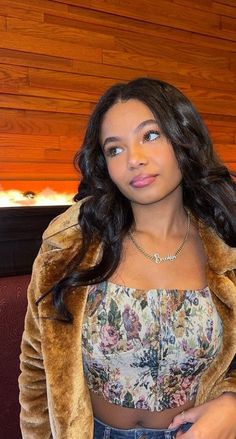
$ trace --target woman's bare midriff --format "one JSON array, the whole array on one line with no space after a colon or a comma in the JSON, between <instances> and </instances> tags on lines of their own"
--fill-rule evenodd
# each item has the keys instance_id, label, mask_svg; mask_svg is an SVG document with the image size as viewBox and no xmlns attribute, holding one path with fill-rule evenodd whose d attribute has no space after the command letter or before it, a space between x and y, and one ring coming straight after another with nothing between
<instances>
[{"instance_id":1,"label":"woman's bare midriff","mask_svg":"<svg viewBox=\"0 0 236 439\"><path fill-rule=\"evenodd\" d=\"M175 408L152 412L144 409L138 409L126 408L110 403L100 396L93 392L90 392L94 416L102 422L115 428L127 429L144 427L145 428L152 428L163 429L168 428L174 417L175 416L183 411L188 409L194 406L194 400L190 401L183 405Z\"/></svg>"}]
</instances>

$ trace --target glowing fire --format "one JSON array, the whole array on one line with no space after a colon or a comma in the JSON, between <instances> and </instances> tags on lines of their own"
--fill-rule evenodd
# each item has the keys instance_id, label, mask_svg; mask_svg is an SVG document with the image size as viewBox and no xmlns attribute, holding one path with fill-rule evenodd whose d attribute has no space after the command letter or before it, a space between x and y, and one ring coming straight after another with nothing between
<instances>
[{"instance_id":1,"label":"glowing fire","mask_svg":"<svg viewBox=\"0 0 236 439\"><path fill-rule=\"evenodd\" d=\"M21 192L17 190L12 190L4 191L0 189L0 207L27 206L39 206L62 205L69 205L73 204L73 200L74 194L60 193L56 192L49 188L45 188L42 192L38 193L34 193L33 191Z\"/></svg>"}]
</instances>

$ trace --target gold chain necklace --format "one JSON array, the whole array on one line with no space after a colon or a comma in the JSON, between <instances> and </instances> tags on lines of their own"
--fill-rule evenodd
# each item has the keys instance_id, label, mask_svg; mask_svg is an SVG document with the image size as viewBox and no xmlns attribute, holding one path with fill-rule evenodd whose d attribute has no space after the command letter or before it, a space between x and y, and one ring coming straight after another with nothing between
<instances>
[{"instance_id":1,"label":"gold chain necklace","mask_svg":"<svg viewBox=\"0 0 236 439\"><path fill-rule=\"evenodd\" d=\"M179 256L188 238L190 229L190 214L188 210L187 212L187 229L183 241L175 253L176 254L170 255L170 254L166 256L162 257L158 253L150 254L145 251L137 242L131 232L127 232L131 240L137 249L147 258L157 264L168 261L172 262L173 261Z\"/></svg>"}]
</instances>

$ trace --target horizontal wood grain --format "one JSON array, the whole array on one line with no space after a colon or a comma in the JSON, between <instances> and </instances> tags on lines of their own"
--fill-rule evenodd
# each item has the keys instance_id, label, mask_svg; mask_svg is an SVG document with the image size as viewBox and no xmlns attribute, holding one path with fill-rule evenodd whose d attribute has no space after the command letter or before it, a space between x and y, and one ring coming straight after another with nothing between
<instances>
[{"instance_id":1,"label":"horizontal wood grain","mask_svg":"<svg viewBox=\"0 0 236 439\"><path fill-rule=\"evenodd\" d=\"M30 84L34 87L46 87L51 88L59 90L65 90L78 91L86 93L88 91L91 93L95 93L96 95L101 94L109 87L115 83L114 79L107 78L93 77L86 75L73 74L62 72L57 72L46 70L29 68L29 78Z\"/></svg>"},{"instance_id":2,"label":"horizontal wood grain","mask_svg":"<svg viewBox=\"0 0 236 439\"><path fill-rule=\"evenodd\" d=\"M221 159L228 163L236 163L236 144L226 144L222 145L220 144L215 144L215 148Z\"/></svg>"},{"instance_id":3,"label":"horizontal wood grain","mask_svg":"<svg viewBox=\"0 0 236 439\"><path fill-rule=\"evenodd\" d=\"M218 131L217 129L213 130L211 136L213 140L213 142L223 146L226 144L236 144L236 129L235 127L235 132L232 132L232 130L224 130L223 132L223 128L221 132L220 128Z\"/></svg>"},{"instance_id":4,"label":"horizontal wood grain","mask_svg":"<svg viewBox=\"0 0 236 439\"><path fill-rule=\"evenodd\" d=\"M28 191L32 191L36 193L36 194L43 191L48 189L63 193L70 193L74 194L77 193L78 186L79 182L79 175L77 179L68 181L68 180L37 180L34 177L31 181L30 179L25 181L19 180L15 178L11 180L1 180L0 190L5 190L3 191L12 190L17 190L23 193Z\"/></svg>"},{"instance_id":5,"label":"horizontal wood grain","mask_svg":"<svg viewBox=\"0 0 236 439\"><path fill-rule=\"evenodd\" d=\"M73 72L76 73L85 75L102 77L107 78L113 78L115 82L115 80L129 80L135 77L140 76L147 76L147 71L141 63L134 68L128 68L128 66L114 65L114 62L110 63L110 65L103 63L104 64L98 63L88 63L75 60L73 64Z\"/></svg>"},{"instance_id":6,"label":"horizontal wood grain","mask_svg":"<svg viewBox=\"0 0 236 439\"><path fill-rule=\"evenodd\" d=\"M222 2L213 1L212 4L212 10L218 14L219 14L222 16L226 16L232 18L236 18L235 2L233 1L234 2L230 5L225 4Z\"/></svg>"},{"instance_id":7,"label":"horizontal wood grain","mask_svg":"<svg viewBox=\"0 0 236 439\"><path fill-rule=\"evenodd\" d=\"M220 20L221 16L213 10L208 11L195 8L192 7L192 3L189 2L185 5L178 4L165 0L150 0L147 2L144 0L138 0L135 2L121 2L118 0L113 0L112 2L108 2L105 0L100 0L99 3L95 0L90 1L85 3L83 0L71 0L66 2L72 5L76 7L79 6L88 8L92 10L97 10L133 19L154 23L198 33L208 35L218 36L220 27ZM228 33L221 30L221 35L226 39L232 39L226 34ZM66 3L64 0L57 0L62 3Z\"/></svg>"},{"instance_id":8,"label":"horizontal wood grain","mask_svg":"<svg viewBox=\"0 0 236 439\"><path fill-rule=\"evenodd\" d=\"M199 0L191 3L191 7L192 9L196 9L210 13L232 17L236 16L235 13L235 4L234 0L232 0L234 3L227 4L220 0L218 3L218 1L210 0ZM173 2L177 5L181 5L187 7L189 7L189 1L187 0L173 0Z\"/></svg>"},{"instance_id":9,"label":"horizontal wood grain","mask_svg":"<svg viewBox=\"0 0 236 439\"><path fill-rule=\"evenodd\" d=\"M170 41L189 42L194 46L206 47L224 50L228 52L235 52L236 41L226 40L212 36L204 35L197 33L192 33L183 29L158 24L158 25L149 22L145 22L133 19L102 12L95 10L72 6L68 6L68 13L63 13L57 12L53 14L44 14L44 20L46 23L57 24L74 28L85 26L82 28L110 34L111 33L116 37L122 36L131 38L134 33L147 35L158 38L163 37L169 39Z\"/></svg>"},{"instance_id":10,"label":"horizontal wood grain","mask_svg":"<svg viewBox=\"0 0 236 439\"><path fill-rule=\"evenodd\" d=\"M192 2L191 6L193 10L197 9L197 10L209 12L209 13L213 12L213 0L199 0L195 2ZM173 4L174 3L177 5L186 6L184 7L189 7L189 3L188 0L173 0Z\"/></svg>"},{"instance_id":11,"label":"horizontal wood grain","mask_svg":"<svg viewBox=\"0 0 236 439\"><path fill-rule=\"evenodd\" d=\"M235 1L233 0L214 0L216 4L217 3L220 3L234 7L235 7Z\"/></svg>"},{"instance_id":12,"label":"horizontal wood grain","mask_svg":"<svg viewBox=\"0 0 236 439\"><path fill-rule=\"evenodd\" d=\"M222 16L221 19L221 28L224 30L232 31L232 36L235 35L236 31L236 16L233 18Z\"/></svg>"},{"instance_id":13,"label":"horizontal wood grain","mask_svg":"<svg viewBox=\"0 0 236 439\"><path fill-rule=\"evenodd\" d=\"M0 60L1 64L8 64L16 66L21 66L43 68L51 70L66 71L73 71L73 61L72 59L46 55L28 52L9 49L0 48Z\"/></svg>"},{"instance_id":14,"label":"horizontal wood grain","mask_svg":"<svg viewBox=\"0 0 236 439\"><path fill-rule=\"evenodd\" d=\"M105 77L118 79L126 79L128 80L134 77L134 68L126 66L111 65L92 62L80 61L72 59L31 53L8 49L0 49L0 63L9 65L31 67L62 72L79 73L84 75ZM140 65L135 67L135 74L140 76L146 74L145 64L142 69Z\"/></svg>"},{"instance_id":15,"label":"horizontal wood grain","mask_svg":"<svg viewBox=\"0 0 236 439\"><path fill-rule=\"evenodd\" d=\"M222 115L215 114L213 115L208 115L206 112L203 116L205 123L206 123L211 127L214 129L216 128L217 129L221 127L224 129L225 129L225 127L232 128L230 129L235 130L235 126L236 118L232 116Z\"/></svg>"},{"instance_id":16,"label":"horizontal wood grain","mask_svg":"<svg viewBox=\"0 0 236 439\"><path fill-rule=\"evenodd\" d=\"M4 16L0 16L0 30L1 30L5 31L6 29L6 18Z\"/></svg>"},{"instance_id":17,"label":"horizontal wood grain","mask_svg":"<svg viewBox=\"0 0 236 439\"><path fill-rule=\"evenodd\" d=\"M69 115L36 111L20 110L4 109L0 109L0 133L40 135L52 135L67 136L80 135L81 131L85 130L87 124L87 120L84 116L78 117L74 115Z\"/></svg>"},{"instance_id":18,"label":"horizontal wood grain","mask_svg":"<svg viewBox=\"0 0 236 439\"><path fill-rule=\"evenodd\" d=\"M18 148L22 148L39 149L43 149L48 147L57 149L60 148L61 137L57 136L40 136L34 135L16 134L12 134L9 133L5 134L0 134L0 149L5 150L6 147L11 148L15 150L15 154L19 155Z\"/></svg>"},{"instance_id":19,"label":"horizontal wood grain","mask_svg":"<svg viewBox=\"0 0 236 439\"><path fill-rule=\"evenodd\" d=\"M159 77L164 80L173 82L177 85L181 83L189 83L199 86L205 86L208 88L223 88L227 90L235 91L236 72L230 71L229 66L223 69L214 67L214 61L204 66L204 70L202 67L203 60L196 65L196 63L182 62L178 59L173 59L173 57L167 57L169 58L147 56L130 52L115 51L103 50L103 63L109 65L114 64L118 67L124 66L137 69L141 66L151 75Z\"/></svg>"},{"instance_id":20,"label":"horizontal wood grain","mask_svg":"<svg viewBox=\"0 0 236 439\"><path fill-rule=\"evenodd\" d=\"M101 48L91 48L83 46L79 47L78 48L78 44L52 40L45 38L30 37L13 32L5 31L7 32L1 31L0 34L0 48L11 49L22 51L44 54L45 55L59 56L81 60L87 61L89 60L97 62L101 62Z\"/></svg>"},{"instance_id":21,"label":"horizontal wood grain","mask_svg":"<svg viewBox=\"0 0 236 439\"><path fill-rule=\"evenodd\" d=\"M35 87L31 85L20 85L15 92L15 94L28 96L43 97L66 100L87 102L87 103L91 102L94 106L100 96L100 93L94 94L96 93L83 92L79 90L78 91L72 90L60 90L56 88L55 89L43 87ZM8 92L11 93L11 89L10 91L8 87Z\"/></svg>"},{"instance_id":22,"label":"horizontal wood grain","mask_svg":"<svg viewBox=\"0 0 236 439\"><path fill-rule=\"evenodd\" d=\"M70 180L74 181L78 174L74 169L72 164L63 163L59 163L49 162L51 163L44 162L30 163L30 167L28 163L12 162L2 162L1 165L1 176L3 180L6 180L6 175L8 180L17 180L15 179L24 180Z\"/></svg>"},{"instance_id":23,"label":"horizontal wood grain","mask_svg":"<svg viewBox=\"0 0 236 439\"><path fill-rule=\"evenodd\" d=\"M18 155L22 148L26 148L30 149L32 154L37 149L44 150L51 149L68 151L73 153L79 149L82 141L83 135L71 136L41 136L26 134L0 134L0 147L4 152L8 148L14 149L16 155ZM7 159L7 155L5 153L5 159Z\"/></svg>"},{"instance_id":24,"label":"horizontal wood grain","mask_svg":"<svg viewBox=\"0 0 236 439\"><path fill-rule=\"evenodd\" d=\"M17 184L23 188L33 187L41 189L50 182L51 186L61 191L64 187L75 188L80 177L73 165L74 156L82 143L89 116L101 94L116 82L124 82L139 76L159 78L176 86L190 99L202 115L213 141L217 154L230 168L236 171L236 99L235 95L236 73L236 0L200 0L196 3L185 0L139 0L122 2L118 0L30 0L1 0L0 17L0 143L1 181L11 186Z\"/></svg>"},{"instance_id":25,"label":"horizontal wood grain","mask_svg":"<svg viewBox=\"0 0 236 439\"><path fill-rule=\"evenodd\" d=\"M59 1L49 0L1 0L1 6L4 5L14 9L15 8L19 8L19 7L25 10L25 14L24 19L27 15L31 17L31 12L37 12L41 14L44 14L45 10L52 12L56 12L54 11L60 12L65 14L67 12L68 8L69 7L65 4L57 2Z\"/></svg>"},{"instance_id":26,"label":"horizontal wood grain","mask_svg":"<svg viewBox=\"0 0 236 439\"><path fill-rule=\"evenodd\" d=\"M196 106L200 112L217 114L221 115L222 114L236 116L236 95L231 93L227 93L226 91L216 90L210 90L192 87L189 93L189 97Z\"/></svg>"},{"instance_id":27,"label":"horizontal wood grain","mask_svg":"<svg viewBox=\"0 0 236 439\"><path fill-rule=\"evenodd\" d=\"M42 22L43 20L43 15L42 11L36 11L31 8L30 5L24 5L23 2L18 3L10 0L1 0L1 3L0 14L7 17L13 17L17 18L22 19L30 15L31 19L32 20L36 22Z\"/></svg>"},{"instance_id":28,"label":"horizontal wood grain","mask_svg":"<svg viewBox=\"0 0 236 439\"><path fill-rule=\"evenodd\" d=\"M235 1L233 0L214 0L215 3L218 3L230 6L235 7Z\"/></svg>"},{"instance_id":29,"label":"horizontal wood grain","mask_svg":"<svg viewBox=\"0 0 236 439\"><path fill-rule=\"evenodd\" d=\"M40 23L34 23L33 21L11 18L7 18L7 29L11 32L16 32L23 35L27 35L39 38L45 38L45 34L49 40L53 40L71 43L89 47L93 47L98 48L103 47L109 49L115 49L117 46L114 36L111 34L105 34L89 30L81 29L79 25L77 28L70 28L65 26L59 26L54 24Z\"/></svg>"},{"instance_id":30,"label":"horizontal wood grain","mask_svg":"<svg viewBox=\"0 0 236 439\"><path fill-rule=\"evenodd\" d=\"M63 150L51 147L39 148L31 147L33 146L27 148L18 146L17 148L8 147L0 148L0 157L1 165L6 162L10 170L11 166L11 163L15 162L18 163L22 163L26 162L29 164L43 162L47 164L54 163L62 163L64 168L64 164L73 164L74 154L72 151Z\"/></svg>"},{"instance_id":31,"label":"horizontal wood grain","mask_svg":"<svg viewBox=\"0 0 236 439\"><path fill-rule=\"evenodd\" d=\"M28 84L28 75L29 73L27 68L23 67L7 65L1 65L0 63L0 84L1 90L8 89L8 87L13 87L14 91L20 84Z\"/></svg>"},{"instance_id":32,"label":"horizontal wood grain","mask_svg":"<svg viewBox=\"0 0 236 439\"><path fill-rule=\"evenodd\" d=\"M17 109L34 110L38 110L48 112L64 113L71 114L71 113L81 115L90 115L93 107L91 103L87 102L71 100L57 99L48 98L32 97L22 95L10 94L3 94L2 92L0 102L0 108L10 108Z\"/></svg>"},{"instance_id":33,"label":"horizontal wood grain","mask_svg":"<svg viewBox=\"0 0 236 439\"><path fill-rule=\"evenodd\" d=\"M150 45L150 40L144 36L142 38L134 36L132 40L122 37L119 38L119 44L120 50L132 53L136 53L143 56L160 57L167 59L175 60L180 62L191 63L198 66L211 66L215 65L215 68L228 68L229 64L229 60L228 56L224 51L205 49L200 50L200 47L193 50L191 43L181 43L173 41L171 45L169 44L169 40L163 38L158 40L158 44Z\"/></svg>"},{"instance_id":34,"label":"horizontal wood grain","mask_svg":"<svg viewBox=\"0 0 236 439\"><path fill-rule=\"evenodd\" d=\"M144 21L176 27L181 29L183 28L192 31L203 32L207 34L216 34L219 27L219 16L216 14L191 8L190 4L187 6L178 5L166 0L158 0L158 2L151 0L147 2L145 0L141 0L121 2L118 0L113 0L112 2L108 2L105 0L101 0L98 2L95 0L86 1L86 8L94 9ZM65 2L64 0L57 0L61 3L68 3L75 6L85 6L84 0L69 0Z\"/></svg>"},{"instance_id":35,"label":"horizontal wood grain","mask_svg":"<svg viewBox=\"0 0 236 439\"><path fill-rule=\"evenodd\" d=\"M61 136L59 137L60 147L61 149L65 149L67 151L72 151L74 155L80 148L82 144L85 132L82 132L81 135L75 136Z\"/></svg>"}]
</instances>

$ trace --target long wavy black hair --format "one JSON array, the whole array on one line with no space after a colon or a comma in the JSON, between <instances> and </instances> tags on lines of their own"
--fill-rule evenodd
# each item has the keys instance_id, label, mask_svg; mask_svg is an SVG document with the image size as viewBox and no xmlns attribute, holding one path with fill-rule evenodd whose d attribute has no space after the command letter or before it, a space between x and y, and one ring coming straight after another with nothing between
<instances>
[{"instance_id":1,"label":"long wavy black hair","mask_svg":"<svg viewBox=\"0 0 236 439\"><path fill-rule=\"evenodd\" d=\"M221 238L230 246L234 247L236 242L236 219L235 184L232 174L223 164L214 151L207 129L198 113L188 98L172 85L159 80L144 77L135 79L127 83L118 83L108 89L98 102L90 118L81 149L75 158L75 164L82 174L80 190L75 199L75 201L87 196L82 204L78 220L81 228L82 240L81 248L74 265L71 270L53 289L53 303L66 322L71 322L73 318L70 312L66 308L64 302L64 296L70 287L92 284L108 279L115 272L121 257L123 239L133 223L133 215L130 203L122 194L111 180L108 173L105 158L99 141L101 127L105 113L117 102L125 102L131 99L137 99L145 104L151 110L163 133L172 145L182 174L183 200L185 206L208 226L212 227ZM90 246L95 239L102 243L102 255L96 265L85 270L79 268Z\"/></svg>"}]
</instances>

